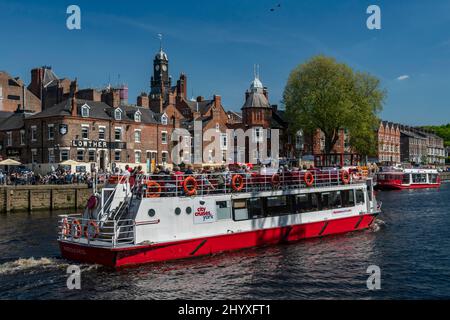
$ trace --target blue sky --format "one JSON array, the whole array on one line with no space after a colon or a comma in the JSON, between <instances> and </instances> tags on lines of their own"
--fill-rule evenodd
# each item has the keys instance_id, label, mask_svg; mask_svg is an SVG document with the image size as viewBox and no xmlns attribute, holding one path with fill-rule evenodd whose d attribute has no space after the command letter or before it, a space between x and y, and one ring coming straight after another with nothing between
<instances>
[{"instance_id":1,"label":"blue sky","mask_svg":"<svg viewBox=\"0 0 450 320\"><path fill-rule=\"evenodd\" d=\"M159 48L158 33L164 33L164 47L170 58L170 72L175 80L181 71L188 74L189 95L210 97L214 94L221 94L226 109L239 110L244 102L244 93L252 80L254 63L260 65L261 80L269 89L271 104L279 103L290 71L297 65L317 54L327 54L361 71L366 71L380 78L389 95L382 115L382 119L414 125L425 124L441 124L450 122L450 1L439 0L427 1L418 0L372 1L343 0L339 1L311 0L245 0L99 1L26 1L15 2L0 0L0 69L29 81L31 68L42 65L51 65L59 77L78 78L81 87L100 87L109 83L126 82L130 89L130 102L135 103L135 97L142 91L148 91L154 55ZM380 5L382 12L382 30L371 31L366 28L366 8L372 4ZM82 15L82 30L69 31L66 27L67 6L73 4L80 5Z\"/></svg>"}]
</instances>

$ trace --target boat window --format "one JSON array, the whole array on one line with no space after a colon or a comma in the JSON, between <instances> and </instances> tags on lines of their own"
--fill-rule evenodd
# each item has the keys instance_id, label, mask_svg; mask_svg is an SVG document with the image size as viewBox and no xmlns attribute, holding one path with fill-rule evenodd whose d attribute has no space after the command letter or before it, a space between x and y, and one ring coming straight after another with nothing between
<instances>
[{"instance_id":1,"label":"boat window","mask_svg":"<svg viewBox=\"0 0 450 320\"><path fill-rule=\"evenodd\" d=\"M342 190L341 192L342 202L342 206L345 207L351 207L355 206L354 191L355 190Z\"/></svg>"},{"instance_id":2,"label":"boat window","mask_svg":"<svg viewBox=\"0 0 450 320\"><path fill-rule=\"evenodd\" d=\"M330 198L330 203L332 208L342 208L342 202L341 195L341 191L336 191L338 192L332 192Z\"/></svg>"},{"instance_id":3,"label":"boat window","mask_svg":"<svg viewBox=\"0 0 450 320\"><path fill-rule=\"evenodd\" d=\"M217 201L216 203L217 219L220 220L224 220L231 219L231 207L229 201Z\"/></svg>"},{"instance_id":4,"label":"boat window","mask_svg":"<svg viewBox=\"0 0 450 320\"><path fill-rule=\"evenodd\" d=\"M295 209L297 213L306 212L318 211L319 207L318 194L314 193L309 193L311 194L304 194L296 196L295 201Z\"/></svg>"},{"instance_id":5,"label":"boat window","mask_svg":"<svg viewBox=\"0 0 450 320\"><path fill-rule=\"evenodd\" d=\"M438 175L436 174L430 174L429 177L430 183L435 184L437 183L437 179Z\"/></svg>"},{"instance_id":6,"label":"boat window","mask_svg":"<svg viewBox=\"0 0 450 320\"><path fill-rule=\"evenodd\" d=\"M325 210L331 209L330 200L331 194L330 192L326 192L321 194L321 207L324 211Z\"/></svg>"},{"instance_id":7,"label":"boat window","mask_svg":"<svg viewBox=\"0 0 450 320\"><path fill-rule=\"evenodd\" d=\"M262 199L258 198L253 198L255 199L248 199L247 202L247 206L249 215L250 216L248 217L252 219L265 217L264 216L262 204Z\"/></svg>"},{"instance_id":8,"label":"boat window","mask_svg":"<svg viewBox=\"0 0 450 320\"><path fill-rule=\"evenodd\" d=\"M364 194L363 190L359 189L357 190L356 191L356 201L357 205L362 204L364 204L365 200L364 202Z\"/></svg>"},{"instance_id":9,"label":"boat window","mask_svg":"<svg viewBox=\"0 0 450 320\"><path fill-rule=\"evenodd\" d=\"M426 174L414 174L412 175L413 177L413 183L426 183Z\"/></svg>"},{"instance_id":10,"label":"boat window","mask_svg":"<svg viewBox=\"0 0 450 320\"><path fill-rule=\"evenodd\" d=\"M295 209L297 213L303 212L307 212L312 211L312 205L308 194L304 194L296 196L295 203Z\"/></svg>"},{"instance_id":11,"label":"boat window","mask_svg":"<svg viewBox=\"0 0 450 320\"><path fill-rule=\"evenodd\" d=\"M271 216L275 216L287 214L291 213L288 197L284 196L280 196L282 197L270 197L266 198L266 215Z\"/></svg>"},{"instance_id":12,"label":"boat window","mask_svg":"<svg viewBox=\"0 0 450 320\"><path fill-rule=\"evenodd\" d=\"M240 200L235 200L233 203L234 220L237 221L248 220L248 214L247 205L247 201L244 199Z\"/></svg>"},{"instance_id":13,"label":"boat window","mask_svg":"<svg viewBox=\"0 0 450 320\"><path fill-rule=\"evenodd\" d=\"M404 174L403 176L402 183L405 184L410 184L410 174Z\"/></svg>"}]
</instances>

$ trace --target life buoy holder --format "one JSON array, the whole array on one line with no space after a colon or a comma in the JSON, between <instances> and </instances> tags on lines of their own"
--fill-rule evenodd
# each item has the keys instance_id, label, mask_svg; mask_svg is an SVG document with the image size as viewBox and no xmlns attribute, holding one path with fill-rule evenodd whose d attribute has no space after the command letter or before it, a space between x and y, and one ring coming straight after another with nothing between
<instances>
[{"instance_id":1,"label":"life buoy holder","mask_svg":"<svg viewBox=\"0 0 450 320\"><path fill-rule=\"evenodd\" d=\"M314 181L314 175L310 172L306 172L304 176L304 181L307 187L311 187L313 185Z\"/></svg>"},{"instance_id":2,"label":"life buoy holder","mask_svg":"<svg viewBox=\"0 0 450 320\"><path fill-rule=\"evenodd\" d=\"M345 184L349 184L350 182L350 175L348 171L344 170L341 173L341 178L343 183Z\"/></svg>"},{"instance_id":3,"label":"life buoy holder","mask_svg":"<svg viewBox=\"0 0 450 320\"><path fill-rule=\"evenodd\" d=\"M146 191L145 196L148 198L157 198L161 196L161 193L162 189L160 184L154 181L150 181L146 183Z\"/></svg>"},{"instance_id":4,"label":"life buoy holder","mask_svg":"<svg viewBox=\"0 0 450 320\"><path fill-rule=\"evenodd\" d=\"M281 179L279 174L274 174L271 178L271 182L273 187L278 187L280 184L281 183Z\"/></svg>"},{"instance_id":5,"label":"life buoy holder","mask_svg":"<svg viewBox=\"0 0 450 320\"><path fill-rule=\"evenodd\" d=\"M244 180L242 176L243 175L234 175L231 182L232 189L237 192L239 192L243 190L244 186Z\"/></svg>"},{"instance_id":6,"label":"life buoy holder","mask_svg":"<svg viewBox=\"0 0 450 320\"><path fill-rule=\"evenodd\" d=\"M79 239L82 235L82 228L81 224L79 220L74 220L72 223L72 229L73 233L72 234L74 239Z\"/></svg>"},{"instance_id":7,"label":"life buoy holder","mask_svg":"<svg viewBox=\"0 0 450 320\"><path fill-rule=\"evenodd\" d=\"M99 203L97 196L93 195L88 199L87 206L87 207L90 211L91 210L95 209L98 205L98 201Z\"/></svg>"},{"instance_id":8,"label":"life buoy holder","mask_svg":"<svg viewBox=\"0 0 450 320\"><path fill-rule=\"evenodd\" d=\"M99 228L98 224L93 220L90 220L85 229L85 234L86 238L90 239L94 239L98 237L100 231ZM94 232L92 236L91 235L89 231L91 227L93 228Z\"/></svg>"},{"instance_id":9,"label":"life buoy holder","mask_svg":"<svg viewBox=\"0 0 450 320\"><path fill-rule=\"evenodd\" d=\"M62 234L65 236L69 236L71 231L71 227L70 223L69 223L67 218L64 218L62 225Z\"/></svg>"},{"instance_id":10,"label":"life buoy holder","mask_svg":"<svg viewBox=\"0 0 450 320\"><path fill-rule=\"evenodd\" d=\"M197 191L197 185L198 185L197 181L194 177L190 176L183 181L183 188L186 195L191 196L195 195Z\"/></svg>"}]
</instances>

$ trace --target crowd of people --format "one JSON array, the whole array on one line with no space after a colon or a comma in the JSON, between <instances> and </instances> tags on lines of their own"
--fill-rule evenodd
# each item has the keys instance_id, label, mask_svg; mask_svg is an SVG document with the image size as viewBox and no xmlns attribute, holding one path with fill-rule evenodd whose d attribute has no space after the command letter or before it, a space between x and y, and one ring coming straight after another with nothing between
<instances>
[{"instance_id":1,"label":"crowd of people","mask_svg":"<svg viewBox=\"0 0 450 320\"><path fill-rule=\"evenodd\" d=\"M0 185L50 185L77 184L87 184L88 186L92 186L94 179L94 175L88 172L80 172L74 173L62 167L58 167L58 168L44 175L28 170L4 172L5 171L0 170ZM104 183L109 176L109 174L105 172L100 172L95 175L97 179L97 183Z\"/></svg>"}]
</instances>

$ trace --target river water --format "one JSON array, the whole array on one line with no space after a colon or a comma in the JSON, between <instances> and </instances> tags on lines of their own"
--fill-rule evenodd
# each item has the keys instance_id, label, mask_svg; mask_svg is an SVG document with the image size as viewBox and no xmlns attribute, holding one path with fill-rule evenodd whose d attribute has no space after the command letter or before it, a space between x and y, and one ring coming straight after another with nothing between
<instances>
[{"instance_id":1,"label":"river water","mask_svg":"<svg viewBox=\"0 0 450 320\"><path fill-rule=\"evenodd\" d=\"M450 298L450 184L444 184L440 189L382 192L378 192L378 199L383 202L383 214L379 217L373 230L309 240L292 244L245 250L190 260L148 265L117 271L94 265L81 265L81 290L68 290L66 284L68 262L60 258L56 237L57 213L43 213L0 215L0 299L213 299L419 299L428 298L435 299ZM372 265L380 266L381 272L381 289L373 292L367 289L367 268Z\"/></svg>"}]
</instances>

